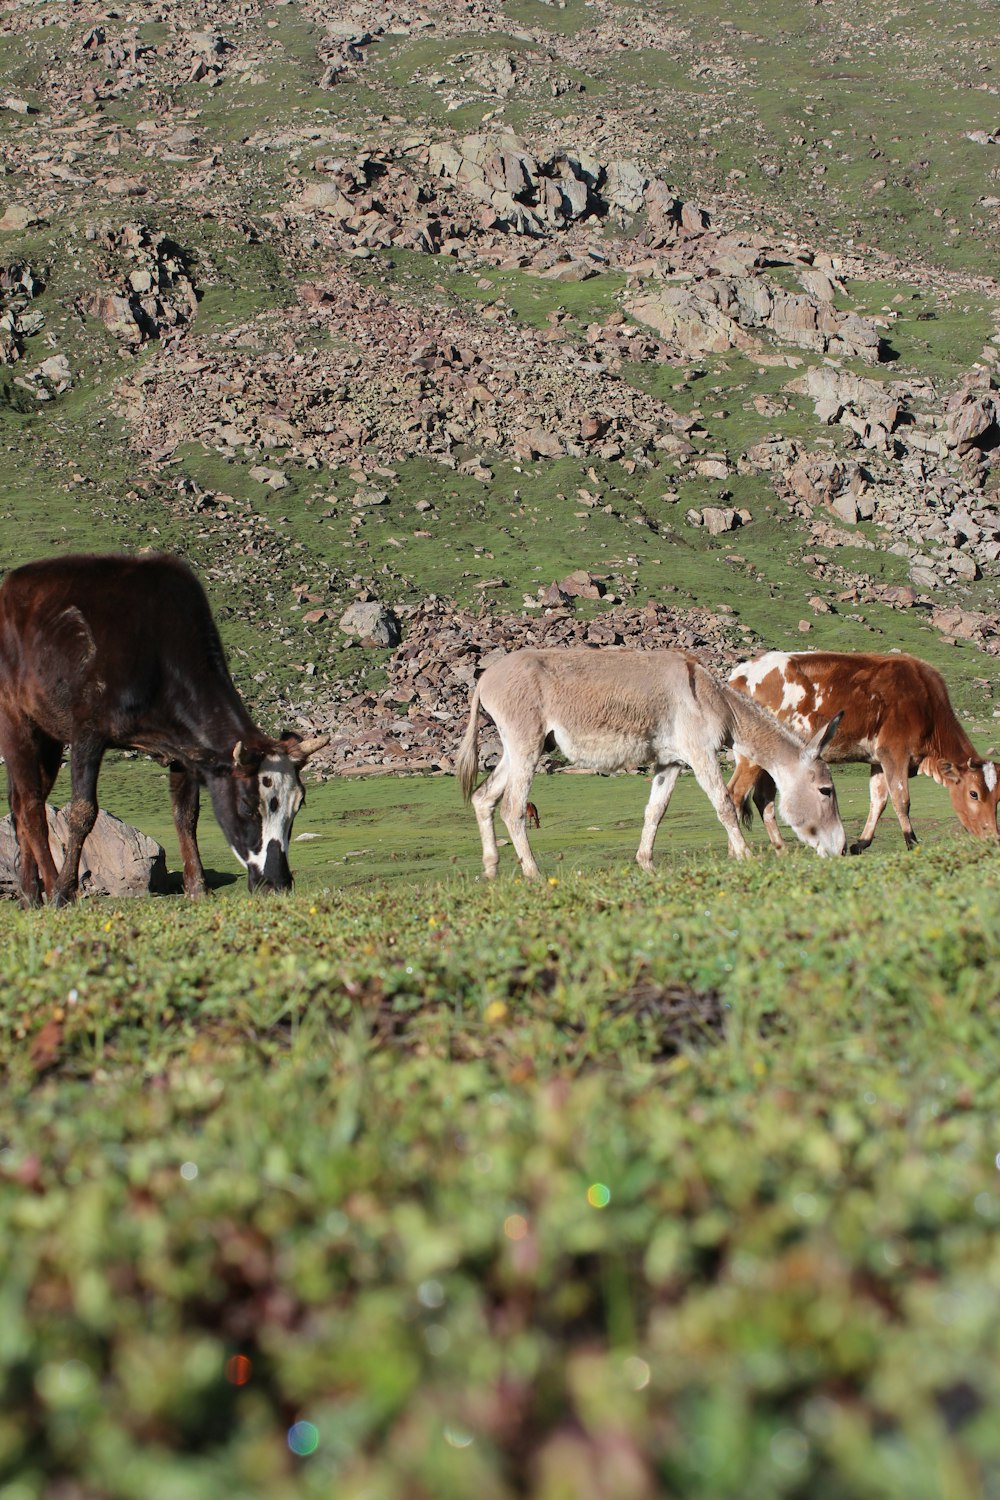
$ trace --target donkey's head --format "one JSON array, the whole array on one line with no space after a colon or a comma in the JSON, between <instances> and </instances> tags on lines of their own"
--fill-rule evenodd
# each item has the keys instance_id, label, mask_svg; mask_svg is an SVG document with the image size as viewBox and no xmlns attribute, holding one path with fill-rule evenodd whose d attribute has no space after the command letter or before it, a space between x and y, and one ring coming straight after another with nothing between
<instances>
[{"instance_id":1,"label":"donkey's head","mask_svg":"<svg viewBox=\"0 0 1000 1500\"><path fill-rule=\"evenodd\" d=\"M846 848L846 834L840 816L836 793L831 774L822 756L823 751L834 737L842 716L839 712L827 725L819 730L808 743L802 746L796 758L773 772L779 796L778 812L800 840L815 849L820 856L845 854Z\"/></svg>"}]
</instances>

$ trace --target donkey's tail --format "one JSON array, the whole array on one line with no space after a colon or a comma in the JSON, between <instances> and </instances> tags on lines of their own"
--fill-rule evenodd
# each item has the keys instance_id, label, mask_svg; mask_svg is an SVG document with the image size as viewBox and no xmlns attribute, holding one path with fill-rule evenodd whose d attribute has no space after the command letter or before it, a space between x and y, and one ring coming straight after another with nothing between
<instances>
[{"instance_id":1,"label":"donkey's tail","mask_svg":"<svg viewBox=\"0 0 1000 1500\"><path fill-rule=\"evenodd\" d=\"M479 733L480 690L477 684L471 701L469 721L455 758L455 772L465 802L469 802L475 787L479 765L478 741Z\"/></svg>"}]
</instances>

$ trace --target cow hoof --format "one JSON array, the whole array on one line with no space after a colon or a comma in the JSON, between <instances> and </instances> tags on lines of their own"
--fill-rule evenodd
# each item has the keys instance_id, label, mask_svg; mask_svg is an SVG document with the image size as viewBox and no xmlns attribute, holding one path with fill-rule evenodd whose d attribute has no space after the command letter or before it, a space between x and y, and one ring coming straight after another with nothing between
<instances>
[{"instance_id":1,"label":"cow hoof","mask_svg":"<svg viewBox=\"0 0 1000 1500\"><path fill-rule=\"evenodd\" d=\"M865 851L869 846L869 841L858 841L850 845L849 852L852 855L859 855Z\"/></svg>"}]
</instances>

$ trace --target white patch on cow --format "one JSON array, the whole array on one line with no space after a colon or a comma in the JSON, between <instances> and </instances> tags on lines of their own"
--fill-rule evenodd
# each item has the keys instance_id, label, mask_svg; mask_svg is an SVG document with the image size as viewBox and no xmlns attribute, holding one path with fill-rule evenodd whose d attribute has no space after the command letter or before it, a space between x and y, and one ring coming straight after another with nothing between
<instances>
[{"instance_id":1,"label":"white patch on cow","mask_svg":"<svg viewBox=\"0 0 1000 1500\"><path fill-rule=\"evenodd\" d=\"M772 651L766 653L760 658L740 664L730 672L728 680L734 684L739 678L744 685L741 690L753 696L763 680L773 672L778 670L784 680L790 656L788 652Z\"/></svg>"},{"instance_id":2,"label":"white patch on cow","mask_svg":"<svg viewBox=\"0 0 1000 1500\"><path fill-rule=\"evenodd\" d=\"M782 684L782 696L777 704L767 706L798 735L807 738L811 737L822 717L812 709L807 715L795 712L807 696L807 684L791 680L792 663L803 654L772 651L757 659L738 666L728 675L730 683L739 683L740 689L753 698L758 698L758 691L766 680L775 672L779 673ZM824 702L821 690L814 682L813 687L815 710Z\"/></svg>"},{"instance_id":3,"label":"white patch on cow","mask_svg":"<svg viewBox=\"0 0 1000 1500\"><path fill-rule=\"evenodd\" d=\"M997 785L997 766L995 762L989 761L983 765L983 773L985 785L990 792L994 791Z\"/></svg>"}]
</instances>

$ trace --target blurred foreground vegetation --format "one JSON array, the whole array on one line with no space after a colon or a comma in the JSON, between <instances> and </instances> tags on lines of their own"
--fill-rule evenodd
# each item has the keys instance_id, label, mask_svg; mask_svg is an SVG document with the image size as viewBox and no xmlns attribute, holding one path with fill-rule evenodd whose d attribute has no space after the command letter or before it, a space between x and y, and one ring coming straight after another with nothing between
<instances>
[{"instance_id":1,"label":"blurred foreground vegetation","mask_svg":"<svg viewBox=\"0 0 1000 1500\"><path fill-rule=\"evenodd\" d=\"M0 1496L5 1500L200 1500L336 1496L338 1500L644 1500L648 1497L806 1496L970 1500L1000 1494L1000 1322L997 852L946 832L906 857L892 828L865 859L820 862L805 850L736 868L713 843L671 864L667 816L661 872L561 866L537 889L508 876L488 889L467 874L348 888L308 884L289 899L90 903L70 912L0 910L5 959L0 985L0 1384Z\"/></svg>"}]
</instances>

